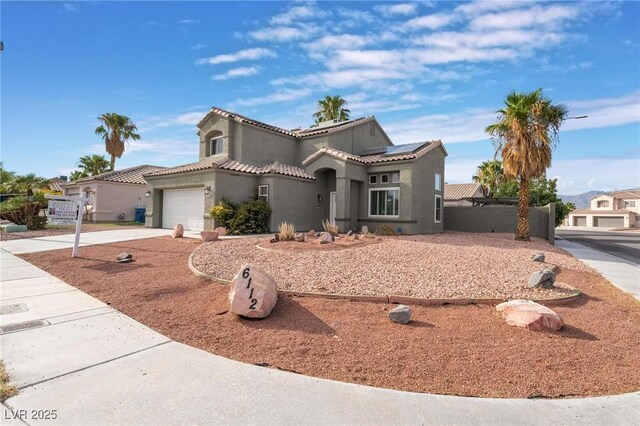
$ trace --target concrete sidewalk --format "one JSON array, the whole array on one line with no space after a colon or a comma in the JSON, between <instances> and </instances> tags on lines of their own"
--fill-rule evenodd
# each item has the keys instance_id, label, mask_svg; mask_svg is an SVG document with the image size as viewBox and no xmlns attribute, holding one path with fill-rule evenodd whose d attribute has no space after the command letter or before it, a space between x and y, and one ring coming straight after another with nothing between
<instances>
[{"instance_id":1,"label":"concrete sidewalk","mask_svg":"<svg viewBox=\"0 0 640 426\"><path fill-rule=\"evenodd\" d=\"M586 264L599 272L612 283L624 291L630 293L640 300L640 267L629 261L589 247L581 244L563 239L555 239L556 246L568 252Z\"/></svg>"},{"instance_id":2,"label":"concrete sidewalk","mask_svg":"<svg viewBox=\"0 0 640 426\"><path fill-rule=\"evenodd\" d=\"M640 393L596 398L553 400L523 400L468 398L402 392L325 380L236 362L175 342L109 307L103 303L1 249L0 303L2 307L0 345L2 356L12 380L20 389L18 394L4 402L0 415L6 425L41 424L332 424L471 424L475 425L600 424L632 425L640 423ZM56 410L56 419L45 420L33 418L34 410Z\"/></svg>"}]
</instances>

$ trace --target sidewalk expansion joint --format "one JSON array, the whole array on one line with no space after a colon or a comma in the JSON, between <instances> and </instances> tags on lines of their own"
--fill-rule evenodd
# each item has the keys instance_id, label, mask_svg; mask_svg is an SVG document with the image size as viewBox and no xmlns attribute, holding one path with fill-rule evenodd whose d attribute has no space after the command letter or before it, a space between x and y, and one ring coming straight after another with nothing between
<instances>
[{"instance_id":1,"label":"sidewalk expansion joint","mask_svg":"<svg viewBox=\"0 0 640 426\"><path fill-rule=\"evenodd\" d=\"M3 299L0 300L1 301L6 301L18 299L23 299L36 297L52 295L53 294L65 293L70 292L78 291L80 290L73 288L75 289L55 291L48 293L38 294L27 296L14 297Z\"/></svg>"}]
</instances>

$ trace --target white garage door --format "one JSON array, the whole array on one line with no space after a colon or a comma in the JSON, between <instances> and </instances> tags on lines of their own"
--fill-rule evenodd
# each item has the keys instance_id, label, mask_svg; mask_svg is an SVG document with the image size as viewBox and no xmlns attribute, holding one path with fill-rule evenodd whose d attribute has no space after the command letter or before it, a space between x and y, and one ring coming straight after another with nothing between
<instances>
[{"instance_id":1,"label":"white garage door","mask_svg":"<svg viewBox=\"0 0 640 426\"><path fill-rule=\"evenodd\" d=\"M182 224L186 230L198 231L202 231L204 227L204 221L203 217L204 211L204 195L202 187L194 189L164 190L163 195L162 220L162 228L172 229L177 224Z\"/></svg>"}]
</instances>

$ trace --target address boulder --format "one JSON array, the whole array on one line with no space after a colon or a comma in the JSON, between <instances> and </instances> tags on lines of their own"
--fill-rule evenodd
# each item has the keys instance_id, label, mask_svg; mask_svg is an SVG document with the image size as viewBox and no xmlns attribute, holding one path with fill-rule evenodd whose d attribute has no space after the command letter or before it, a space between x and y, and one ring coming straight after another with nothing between
<instances>
[{"instance_id":1,"label":"address boulder","mask_svg":"<svg viewBox=\"0 0 640 426\"><path fill-rule=\"evenodd\" d=\"M250 318L265 318L271 313L277 302L277 285L275 281L271 276L261 269L251 264L244 264L233 279L230 292L229 291L230 311L235 314Z\"/></svg>"}]
</instances>

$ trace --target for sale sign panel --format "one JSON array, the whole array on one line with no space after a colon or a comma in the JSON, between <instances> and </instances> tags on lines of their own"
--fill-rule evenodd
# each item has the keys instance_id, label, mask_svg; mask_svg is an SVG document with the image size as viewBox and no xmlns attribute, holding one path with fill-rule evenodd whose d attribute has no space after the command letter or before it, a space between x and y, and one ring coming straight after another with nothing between
<instances>
[{"instance_id":1,"label":"for sale sign panel","mask_svg":"<svg viewBox=\"0 0 640 426\"><path fill-rule=\"evenodd\" d=\"M48 224L53 225L71 225L75 224L78 214L78 203L74 201L68 201L50 200L48 203Z\"/></svg>"}]
</instances>

